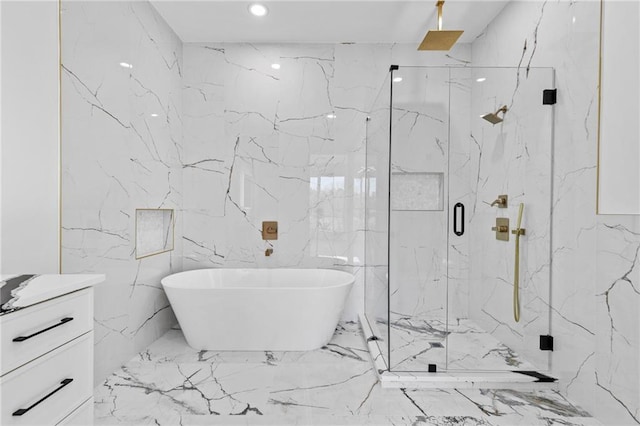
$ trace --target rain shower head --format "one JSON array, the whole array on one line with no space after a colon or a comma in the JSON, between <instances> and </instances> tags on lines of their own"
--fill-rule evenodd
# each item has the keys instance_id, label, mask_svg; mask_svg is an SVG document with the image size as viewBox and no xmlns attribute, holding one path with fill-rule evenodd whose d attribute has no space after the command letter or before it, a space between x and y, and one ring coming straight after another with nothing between
<instances>
[{"instance_id":1,"label":"rain shower head","mask_svg":"<svg viewBox=\"0 0 640 426\"><path fill-rule=\"evenodd\" d=\"M435 51L446 51L450 50L464 32L463 30L442 30L442 19L444 0L440 0L435 4L438 10L437 25L437 30L432 30L428 31L418 49L420 51L428 50Z\"/></svg>"},{"instance_id":2,"label":"rain shower head","mask_svg":"<svg viewBox=\"0 0 640 426\"><path fill-rule=\"evenodd\" d=\"M506 105L499 109L494 113L489 113L482 116L482 118L491 123L494 125L499 123L502 122L507 111L508 110ZM503 117L498 116L498 115L501 111L503 113Z\"/></svg>"}]
</instances>

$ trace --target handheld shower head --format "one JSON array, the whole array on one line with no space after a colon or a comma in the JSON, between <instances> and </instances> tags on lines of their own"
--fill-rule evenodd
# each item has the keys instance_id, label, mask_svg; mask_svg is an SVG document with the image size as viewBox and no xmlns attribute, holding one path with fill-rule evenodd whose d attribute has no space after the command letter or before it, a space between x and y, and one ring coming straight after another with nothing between
<instances>
[{"instance_id":1,"label":"handheld shower head","mask_svg":"<svg viewBox=\"0 0 640 426\"><path fill-rule=\"evenodd\" d=\"M494 125L499 123L503 121L505 115L508 109L506 105L499 109L494 113L489 113L482 116L482 118L491 123ZM501 111L503 113L503 117L498 116L498 115Z\"/></svg>"}]
</instances>

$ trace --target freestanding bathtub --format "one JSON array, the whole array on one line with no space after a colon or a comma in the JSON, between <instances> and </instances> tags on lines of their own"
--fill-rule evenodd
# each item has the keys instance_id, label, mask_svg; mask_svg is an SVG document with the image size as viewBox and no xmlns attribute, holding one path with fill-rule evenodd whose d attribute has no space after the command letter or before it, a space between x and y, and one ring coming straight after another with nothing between
<instances>
[{"instance_id":1,"label":"freestanding bathtub","mask_svg":"<svg viewBox=\"0 0 640 426\"><path fill-rule=\"evenodd\" d=\"M166 277L161 281L188 344L196 350L273 351L302 351L320 348L331 339L354 281L353 275L340 271L324 269L202 269L177 273Z\"/></svg>"}]
</instances>

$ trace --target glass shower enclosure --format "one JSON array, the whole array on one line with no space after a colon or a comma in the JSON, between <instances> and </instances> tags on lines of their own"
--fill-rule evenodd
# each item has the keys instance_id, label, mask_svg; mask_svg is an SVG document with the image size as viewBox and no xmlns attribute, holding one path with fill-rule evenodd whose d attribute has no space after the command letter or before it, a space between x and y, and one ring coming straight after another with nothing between
<instances>
[{"instance_id":1,"label":"glass shower enclosure","mask_svg":"<svg viewBox=\"0 0 640 426\"><path fill-rule=\"evenodd\" d=\"M543 103L543 92L554 88L553 68L416 67L392 66L367 119L365 223L365 317L389 372L466 371L545 371L549 369L549 352L540 348L541 337L550 334L552 156L554 119L553 104Z\"/></svg>"}]
</instances>

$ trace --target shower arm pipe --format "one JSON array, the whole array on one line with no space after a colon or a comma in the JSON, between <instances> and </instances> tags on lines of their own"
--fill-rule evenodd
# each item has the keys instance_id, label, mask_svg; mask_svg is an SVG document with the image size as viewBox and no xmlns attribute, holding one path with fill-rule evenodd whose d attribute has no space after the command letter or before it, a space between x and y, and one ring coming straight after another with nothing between
<instances>
[{"instance_id":1,"label":"shower arm pipe","mask_svg":"<svg viewBox=\"0 0 640 426\"><path fill-rule=\"evenodd\" d=\"M440 31L442 30L442 20L443 10L444 0L441 0L436 3L438 17L437 15L437 30Z\"/></svg>"},{"instance_id":2,"label":"shower arm pipe","mask_svg":"<svg viewBox=\"0 0 640 426\"><path fill-rule=\"evenodd\" d=\"M519 289L519 277L520 273L519 269L520 259L520 236L525 234L525 229L521 228L521 225L524 207L524 203L520 203L519 207L516 228L511 231L515 236L515 254L514 277L513 307L513 309L515 322L520 322L520 312Z\"/></svg>"}]
</instances>

